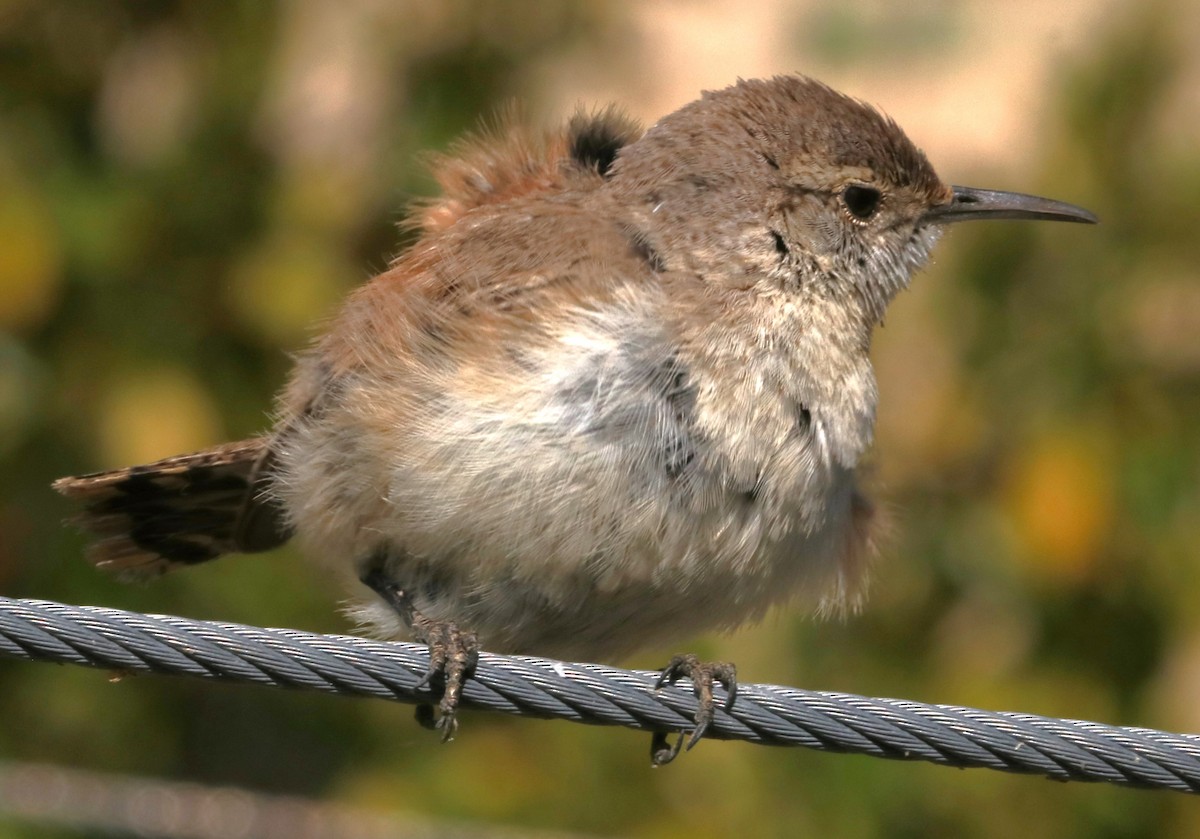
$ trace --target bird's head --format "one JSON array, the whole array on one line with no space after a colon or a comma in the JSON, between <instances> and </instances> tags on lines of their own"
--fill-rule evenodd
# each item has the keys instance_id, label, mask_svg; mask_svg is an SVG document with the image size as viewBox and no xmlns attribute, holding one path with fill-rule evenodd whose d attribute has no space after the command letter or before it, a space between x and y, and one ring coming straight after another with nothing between
<instances>
[{"instance_id":1,"label":"bird's head","mask_svg":"<svg viewBox=\"0 0 1200 839\"><path fill-rule=\"evenodd\" d=\"M803 76L784 76L743 82L711 93L662 119L641 138L620 150L609 176L668 268L695 272L712 282L768 293L816 295L841 301L872 324L880 319L888 303L924 262L945 224L970 219L1003 218L1096 222L1089 211L1047 198L945 185L924 155L894 122L868 105Z\"/></svg>"}]
</instances>

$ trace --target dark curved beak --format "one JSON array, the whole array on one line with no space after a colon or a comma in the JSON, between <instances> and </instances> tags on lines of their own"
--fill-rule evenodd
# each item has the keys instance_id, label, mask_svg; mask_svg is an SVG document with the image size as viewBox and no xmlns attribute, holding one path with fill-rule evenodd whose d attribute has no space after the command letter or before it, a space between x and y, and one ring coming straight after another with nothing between
<instances>
[{"instance_id":1,"label":"dark curved beak","mask_svg":"<svg viewBox=\"0 0 1200 839\"><path fill-rule=\"evenodd\" d=\"M1096 215L1085 209L1065 202L1019 193L954 186L952 199L949 203L933 207L925 213L925 220L936 225L978 219L1015 219L1059 221L1095 224L1099 221Z\"/></svg>"}]
</instances>

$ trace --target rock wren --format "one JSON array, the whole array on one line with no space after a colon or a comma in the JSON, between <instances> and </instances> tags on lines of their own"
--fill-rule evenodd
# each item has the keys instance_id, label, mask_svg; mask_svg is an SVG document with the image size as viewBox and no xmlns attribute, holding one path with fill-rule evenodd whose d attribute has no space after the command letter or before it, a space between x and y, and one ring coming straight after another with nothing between
<instances>
[{"instance_id":1,"label":"rock wren","mask_svg":"<svg viewBox=\"0 0 1200 839\"><path fill-rule=\"evenodd\" d=\"M435 169L444 193L419 212L420 237L391 267L353 294L322 339L300 357L268 435L146 465L61 480L54 487L87 505L81 521L100 537L89 556L101 568L137 578L235 553L266 551L295 536L321 562L351 571L376 593L362 613L386 635L408 632L431 646L431 678L442 692L439 728L449 738L461 685L472 669L479 636L489 650L604 660L709 630L730 630L799 595L822 611L854 608L863 598L871 549L872 506L856 485L855 468L871 444L878 392L868 352L873 330L950 222L993 218L1096 222L1087 210L1039 197L946 185L897 125L868 106L805 77L782 76L707 93L643 132L613 109L575 116L563 129L542 135L514 128L472 141ZM734 694L734 668L678 655L662 677L690 676L701 700L691 745L713 717L713 678ZM656 763L677 754L660 736L654 746Z\"/></svg>"}]
</instances>

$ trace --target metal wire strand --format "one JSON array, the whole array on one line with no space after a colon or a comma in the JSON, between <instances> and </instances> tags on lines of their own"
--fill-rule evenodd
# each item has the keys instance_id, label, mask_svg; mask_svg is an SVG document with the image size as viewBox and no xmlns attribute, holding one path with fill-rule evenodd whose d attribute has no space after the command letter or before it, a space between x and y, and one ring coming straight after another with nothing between
<instances>
[{"instance_id":1,"label":"metal wire strand","mask_svg":"<svg viewBox=\"0 0 1200 839\"><path fill-rule=\"evenodd\" d=\"M1039 775L1058 780L1102 782L1125 786L1200 792L1200 736L1031 715L767 685L741 684L732 710L724 710L721 695L709 736L777 746L802 746L819 750ZM0 657L77 664L120 671L163 673L415 703L437 701L426 688L416 688L428 666L428 650L422 645L205 621L27 599L0 598ZM483 653L474 676L464 686L463 707L653 731L688 730L697 704L687 680L655 690L656 672Z\"/></svg>"}]
</instances>

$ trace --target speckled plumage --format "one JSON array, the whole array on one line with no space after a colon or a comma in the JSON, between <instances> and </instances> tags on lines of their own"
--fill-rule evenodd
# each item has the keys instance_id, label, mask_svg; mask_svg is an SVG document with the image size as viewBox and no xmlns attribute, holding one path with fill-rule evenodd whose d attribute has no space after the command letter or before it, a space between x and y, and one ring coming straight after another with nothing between
<instances>
[{"instance_id":1,"label":"speckled plumage","mask_svg":"<svg viewBox=\"0 0 1200 839\"><path fill-rule=\"evenodd\" d=\"M353 294L324 337L300 359L264 450L234 451L247 482L239 498L282 539L293 531L318 561L361 576L372 562L411 597L421 614L474 629L486 649L608 660L649 644L683 641L699 631L733 628L798 595L826 610L856 606L865 592L873 509L856 485L855 472L872 439L877 393L867 348L886 307L926 259L956 197L897 126L867 106L802 76L746 82L709 94L663 119L644 134L613 110L577 115L563 130L536 136L511 127L461 146L435 171L444 193L420 210L418 241L385 272ZM120 553L128 570L140 555L154 570L173 560L130 536ZM395 614L373 598L363 614L385 632L400 631ZM89 479L60 481L59 488L78 496ZM178 492L162 503L187 508L187 494Z\"/></svg>"}]
</instances>

